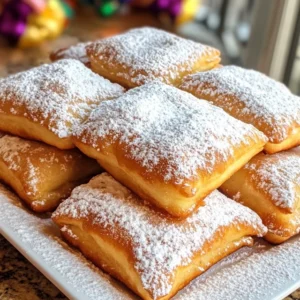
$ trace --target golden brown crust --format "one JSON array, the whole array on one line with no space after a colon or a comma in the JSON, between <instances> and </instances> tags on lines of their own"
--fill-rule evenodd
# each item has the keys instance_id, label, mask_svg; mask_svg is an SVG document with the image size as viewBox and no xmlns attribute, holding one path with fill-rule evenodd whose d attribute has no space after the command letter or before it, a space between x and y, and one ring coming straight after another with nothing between
<instances>
[{"instance_id":1,"label":"golden brown crust","mask_svg":"<svg viewBox=\"0 0 300 300\"><path fill-rule=\"evenodd\" d=\"M112 276L124 283L137 294L146 300L152 300L154 299L147 291L143 290L142 285L138 276L132 266L132 256L129 255L128 249L121 247L108 237L92 231L88 232L85 226L78 224L64 225L71 221L56 220L55 222L60 223L62 228L61 233L68 243L75 247L79 248L81 252L97 266ZM227 228L225 236L219 237L215 237L214 242L210 243L203 248L204 254L195 255L191 262L188 266L177 268L175 276L175 282L168 296L157 298L157 300L166 300L170 299L195 278L203 273L220 260L241 248L245 246L252 246L254 240L250 237L241 237L236 233L234 228Z\"/></svg>"},{"instance_id":2,"label":"golden brown crust","mask_svg":"<svg viewBox=\"0 0 300 300\"><path fill-rule=\"evenodd\" d=\"M74 138L73 142L80 150L88 156L97 160L101 166L115 178L126 186L130 188L143 199L147 200L154 204L159 208L178 218L185 218L194 210L203 205L203 199L211 192L249 161L253 156L262 151L263 145L252 145L252 149L250 149L245 154L243 149L237 149L232 159L228 160L225 164L220 164L213 174L209 176L206 172L199 172L196 180L186 180L180 187L176 182L176 178L166 184L159 170L165 167L162 164L157 167L157 173L152 173L150 177L146 168L140 165L133 159L128 159L126 150L118 144L113 147L104 147L106 140L98 141L98 145L103 145L101 151L98 151L92 146L93 142L86 140L86 144L81 142L80 139ZM196 194L191 193L194 189L198 190Z\"/></svg>"},{"instance_id":3,"label":"golden brown crust","mask_svg":"<svg viewBox=\"0 0 300 300\"><path fill-rule=\"evenodd\" d=\"M299 99L295 96L282 84L258 72L244 69L234 66L226 66L214 70L210 72L194 74L184 78L179 88L191 93L201 99L207 100L220 107L232 116L246 123L251 124L261 131L269 138L269 142L265 146L265 151L271 154L292 148L300 144L300 103Z\"/></svg>"},{"instance_id":4,"label":"golden brown crust","mask_svg":"<svg viewBox=\"0 0 300 300\"><path fill-rule=\"evenodd\" d=\"M184 76L200 71L204 71L212 69L220 63L220 51L211 47L202 45L196 43L176 36L163 31L152 28L141 28L132 30L120 35L93 43L86 48L91 64L92 70L110 80L118 83L127 88L131 88L142 85L154 80L159 80L165 83L175 86L179 84Z\"/></svg>"},{"instance_id":5,"label":"golden brown crust","mask_svg":"<svg viewBox=\"0 0 300 300\"><path fill-rule=\"evenodd\" d=\"M211 89L211 86L208 82L203 84L204 87L200 89L196 88L185 90L189 92L199 98L207 100L211 102L215 105L222 107L226 112L240 120L246 123L250 123L258 129L266 134L267 136L270 135L273 130L274 124L272 123L263 122L257 119L252 121L251 117L248 115L241 115L237 112L243 107L241 106L230 106L229 104L227 109L223 105L224 101L231 103L235 103L239 101L238 97L232 95L228 95L220 97L220 95L216 94L207 95L205 92L206 89ZM273 135L274 142L267 142L264 148L265 151L270 154L276 153L285 150L290 149L300 144L300 129L295 122L288 128L285 129L288 131L288 137L285 139L283 141L278 133ZM217 88L214 89L217 90Z\"/></svg>"},{"instance_id":6,"label":"golden brown crust","mask_svg":"<svg viewBox=\"0 0 300 300\"><path fill-rule=\"evenodd\" d=\"M75 148L71 137L60 138L54 133L50 131L43 125L41 125L26 117L21 116L26 114L26 110L22 110L21 108L18 110L19 114L18 116L9 114L9 108L6 109L1 110L5 113L0 113L0 127L2 131L7 132L13 135L22 137L23 138L30 139L43 142L49 145L54 146L62 150L67 150ZM13 104L9 104L8 107L14 106ZM36 115L41 115L40 113Z\"/></svg>"},{"instance_id":7,"label":"golden brown crust","mask_svg":"<svg viewBox=\"0 0 300 300\"><path fill-rule=\"evenodd\" d=\"M112 99L122 94L124 90L121 86L114 84L92 72L81 63L72 59L62 60L55 63L42 66L4 78L0 82L0 130L26 138L39 140L62 149L69 149L74 148L71 137L73 128L85 120L93 109L103 101Z\"/></svg>"},{"instance_id":8,"label":"golden brown crust","mask_svg":"<svg viewBox=\"0 0 300 300\"><path fill-rule=\"evenodd\" d=\"M108 53L104 53L100 58L94 55L93 56L93 51L88 48L88 52L90 61L90 66L93 71L106 78L113 82L117 83L128 89L143 85L149 82L147 78L148 74L150 78L150 75L144 70L134 71L131 66L125 66L117 61L113 61L113 63L108 63L110 57L109 54L110 51L108 49ZM185 69L187 71L183 71L178 74L175 79L170 75L165 77L161 81L174 86L178 86L181 82L184 77L190 74L198 72L205 71L219 67L219 63L221 60L219 51L216 50L215 53L199 58L197 62L193 64L189 62L179 68ZM143 77L143 79L138 81L138 85L135 81L135 78L140 78L138 77ZM158 78L163 77L162 74L157 74ZM133 78L128 74L134 74Z\"/></svg>"},{"instance_id":9,"label":"golden brown crust","mask_svg":"<svg viewBox=\"0 0 300 300\"><path fill-rule=\"evenodd\" d=\"M265 152L269 154L273 154L279 152L289 149L293 149L292 148L297 146L300 145L300 128L296 128L299 126L295 123L294 123L289 130L288 136L284 141L277 143L273 143L269 142L265 145L264 150Z\"/></svg>"},{"instance_id":10,"label":"golden brown crust","mask_svg":"<svg viewBox=\"0 0 300 300\"><path fill-rule=\"evenodd\" d=\"M265 239L272 243L281 243L300 232L300 203L299 190L300 192L299 178L300 172L297 172L300 161L299 155L291 150L273 155L260 154L255 157L244 167L223 184L220 188L226 195L245 205L255 211L262 219L264 224L268 227L269 231Z\"/></svg>"},{"instance_id":11,"label":"golden brown crust","mask_svg":"<svg viewBox=\"0 0 300 300\"><path fill-rule=\"evenodd\" d=\"M212 191L217 188L227 179L255 155L263 149L266 139L258 130L231 117L222 110L203 101L198 101L192 96L173 87L160 83L152 83L131 90L114 101L107 101L99 106L85 123L75 131L73 142L85 154L96 159L111 174L118 180L130 188L142 198L150 201L162 209L177 217L185 217L203 203L203 199Z\"/></svg>"},{"instance_id":12,"label":"golden brown crust","mask_svg":"<svg viewBox=\"0 0 300 300\"><path fill-rule=\"evenodd\" d=\"M12 187L15 191L26 203L32 210L39 212L45 212L54 210L62 199L67 198L74 187L87 181L94 175L100 172L101 169L97 162L83 155L77 150L73 150L63 151L42 143L26 140L11 136L6 135L0 138L0 179Z\"/></svg>"},{"instance_id":13,"label":"golden brown crust","mask_svg":"<svg viewBox=\"0 0 300 300\"><path fill-rule=\"evenodd\" d=\"M52 62L62 59L67 58L64 56L64 52L69 48L66 47L64 48L62 48L51 52L49 56L49 57Z\"/></svg>"},{"instance_id":14,"label":"golden brown crust","mask_svg":"<svg viewBox=\"0 0 300 300\"><path fill-rule=\"evenodd\" d=\"M79 248L90 259L97 265L124 283L144 299L169 299L192 280L222 258L243 246L252 244L252 235L265 235L265 229L257 215L250 210L232 201L217 191L213 192L207 199L205 205L185 220L175 220L162 215L145 204L129 190L117 182L106 172L92 179L87 185L82 185L73 191L71 197L61 204L52 216L53 221L61 228L62 235L73 245Z\"/></svg>"}]
</instances>

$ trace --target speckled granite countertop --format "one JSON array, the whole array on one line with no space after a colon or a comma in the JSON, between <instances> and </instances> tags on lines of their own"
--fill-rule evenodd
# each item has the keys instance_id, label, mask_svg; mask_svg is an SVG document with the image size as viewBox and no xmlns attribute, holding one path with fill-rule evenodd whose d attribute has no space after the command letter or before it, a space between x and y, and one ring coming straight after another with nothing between
<instances>
[{"instance_id":1,"label":"speckled granite countertop","mask_svg":"<svg viewBox=\"0 0 300 300\"><path fill-rule=\"evenodd\" d=\"M61 299L68 299L47 279L6 240L0 235L0 300L42 300L51 299L56 300Z\"/></svg>"},{"instance_id":2,"label":"speckled granite countertop","mask_svg":"<svg viewBox=\"0 0 300 300\"><path fill-rule=\"evenodd\" d=\"M61 37L54 41L46 43L39 48L24 51L17 49L13 49L4 47L0 47L0 77L23 70L47 61L49 52L55 49L62 48L80 41L93 40L111 34L117 33L128 28L146 25L153 26L160 26L150 15L137 14L137 15L117 17L102 20L92 15L88 17L89 22L86 22L84 15L78 18ZM0 235L0 300L49 300L68 299L47 279L7 241ZM285 299L286 300L300 300L300 289Z\"/></svg>"}]
</instances>

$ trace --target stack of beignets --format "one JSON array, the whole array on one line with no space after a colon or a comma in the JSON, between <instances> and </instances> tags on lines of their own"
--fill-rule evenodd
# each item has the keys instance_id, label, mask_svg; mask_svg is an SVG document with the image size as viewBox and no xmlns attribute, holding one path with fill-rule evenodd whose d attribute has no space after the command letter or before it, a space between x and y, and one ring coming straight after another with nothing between
<instances>
[{"instance_id":1,"label":"stack of beignets","mask_svg":"<svg viewBox=\"0 0 300 300\"><path fill-rule=\"evenodd\" d=\"M300 144L300 98L292 94L286 86L256 71L249 70L234 66L227 66L202 73L193 74L185 77L179 88L189 92L201 99L205 99L218 106L234 117L245 122L253 125L267 136L269 140L263 149L270 154L276 153L272 155L259 154L221 186L221 190L227 195L239 201L252 209L261 216L265 224L269 229L266 239L273 243L281 243L299 232L300 228L299 195L299 185L300 175L298 171L300 162L298 150L292 148ZM289 150L282 153L278 153L283 150ZM288 206L293 203L293 207Z\"/></svg>"},{"instance_id":2,"label":"stack of beignets","mask_svg":"<svg viewBox=\"0 0 300 300\"><path fill-rule=\"evenodd\" d=\"M256 72L233 67L219 67L220 51L154 28L140 28L106 39L77 45L51 53L51 58L55 63L41 66L0 80L0 130L19 136L0 135L0 179L9 184L32 209L39 212L50 211L59 205L52 217L67 241L81 250L86 257L125 284L144 299L168 300L194 278L224 257L243 246L253 244L252 236L263 236L275 243L283 241L300 231L299 171L299 150L295 149L269 156L260 152L264 149L272 154L299 144L299 100L284 86ZM108 172L94 177L89 183L76 187L100 171L101 166ZM231 197L250 207L253 211L217 191L222 184L221 190ZM120 85L132 89L126 92ZM194 95L212 102L197 99Z\"/></svg>"},{"instance_id":3,"label":"stack of beignets","mask_svg":"<svg viewBox=\"0 0 300 300\"><path fill-rule=\"evenodd\" d=\"M96 105L103 101L112 99L121 95L125 91L122 87L107 80L91 71L78 61L69 59L60 61L54 64L44 65L0 80L0 130L20 137L6 135L0 138L0 179L11 186L16 192L28 205L33 210L39 212L46 212L54 210L62 199L67 198L74 187L87 181L93 176L100 173L101 169L97 162L85 156L77 150L59 150L74 148L71 137L73 126L83 122ZM18 137L27 138L42 141L48 144L23 139Z\"/></svg>"},{"instance_id":4,"label":"stack of beignets","mask_svg":"<svg viewBox=\"0 0 300 300\"><path fill-rule=\"evenodd\" d=\"M74 131L74 143L83 153L95 159L111 174L118 180L130 188L141 197L151 202L176 217L185 217L202 204L205 197L220 185L254 156L261 151L267 140L264 135L252 126L236 120L220 109L210 104L206 101L199 101L193 96L174 87L158 82L147 84L129 91L114 101L102 102L97 109L93 111L89 118Z\"/></svg>"},{"instance_id":5,"label":"stack of beignets","mask_svg":"<svg viewBox=\"0 0 300 300\"><path fill-rule=\"evenodd\" d=\"M225 256L243 246L252 243L251 235L265 235L265 229L257 215L242 206L238 206L215 190L232 174L262 149L267 140L264 135L254 128L231 117L222 110L204 101L199 101L189 94L160 82L154 82L133 89L113 101L102 102L91 114L89 118L73 131L75 145L87 155L98 160L101 165L118 180L130 188L142 198L136 196L107 174L103 174L93 180L87 185L81 186L74 190L70 198L60 205L54 214L53 219L60 227L64 237L98 265L120 280L145 299L168 299L195 277ZM147 200L165 212L161 212L144 200Z\"/></svg>"}]
</instances>

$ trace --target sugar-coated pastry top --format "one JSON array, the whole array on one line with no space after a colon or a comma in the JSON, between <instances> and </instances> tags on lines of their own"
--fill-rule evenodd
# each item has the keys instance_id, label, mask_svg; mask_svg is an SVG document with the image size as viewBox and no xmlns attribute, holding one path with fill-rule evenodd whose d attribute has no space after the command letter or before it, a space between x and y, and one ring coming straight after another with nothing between
<instances>
[{"instance_id":1,"label":"sugar-coated pastry top","mask_svg":"<svg viewBox=\"0 0 300 300\"><path fill-rule=\"evenodd\" d=\"M278 142L284 140L290 133L290 127L296 124L300 127L300 98L292 94L282 83L278 82L259 72L235 66L226 66L221 68L188 76L184 80L181 86L184 90L196 89L203 98L210 97L215 97L214 102L239 119L244 120L245 117L249 117L249 123L254 125L266 134L270 142ZM270 124L270 126L264 126L264 123Z\"/></svg>"},{"instance_id":2,"label":"sugar-coated pastry top","mask_svg":"<svg viewBox=\"0 0 300 300\"><path fill-rule=\"evenodd\" d=\"M157 79L163 80L161 81L168 83L169 78L173 79L177 78L180 72L192 70L192 66L200 59L204 56L211 55L215 58L219 56L219 51L211 47L185 39L170 33L157 29L149 27L142 27L144 28L133 29L119 35L100 40L92 44L87 48L88 55L98 57L105 60L109 65L116 66L120 66L118 75L130 80L138 85ZM130 68L131 71L129 75L123 67Z\"/></svg>"},{"instance_id":3,"label":"sugar-coated pastry top","mask_svg":"<svg viewBox=\"0 0 300 300\"><path fill-rule=\"evenodd\" d=\"M74 130L75 136L82 142L91 145L100 152L99 141L105 141L105 145L119 143L125 146L126 158L133 160L141 166L149 177L154 174L165 181L172 181L178 184L182 184L184 180L192 180L198 177L198 172L213 173L219 165L234 157L235 147L266 141L264 135L252 126L237 120L230 116L221 109L210 104L206 101L200 101L190 94L162 83L154 82L129 91L114 101L102 102L98 108L94 110L87 121Z\"/></svg>"},{"instance_id":4,"label":"sugar-coated pastry top","mask_svg":"<svg viewBox=\"0 0 300 300\"><path fill-rule=\"evenodd\" d=\"M45 182L47 174L46 170L54 164L59 167L60 172L64 173L71 162L84 158L83 154L76 150L63 151L39 142L31 141L8 135L0 136L0 161L4 162L9 170L19 173L22 177L26 186L24 190L27 196L34 197L39 193L39 186Z\"/></svg>"},{"instance_id":5,"label":"sugar-coated pastry top","mask_svg":"<svg viewBox=\"0 0 300 300\"><path fill-rule=\"evenodd\" d=\"M10 114L27 118L46 127L60 138L64 138L70 136L74 125L83 121L89 114L92 109L102 101L114 98L122 94L124 90L121 86L114 84L100 76L94 73L80 62L72 59L66 59L50 64L46 64L11 76L4 79L0 80L0 113Z\"/></svg>"},{"instance_id":6,"label":"sugar-coated pastry top","mask_svg":"<svg viewBox=\"0 0 300 300\"><path fill-rule=\"evenodd\" d=\"M266 155L262 153L252 159L244 168L250 173L250 179L254 184L256 189L265 194L267 194L268 198L277 206L288 210L292 213L300 200L299 192L300 190L300 151L297 149L269 155Z\"/></svg>"},{"instance_id":7,"label":"sugar-coated pastry top","mask_svg":"<svg viewBox=\"0 0 300 300\"><path fill-rule=\"evenodd\" d=\"M65 216L69 218L82 219L89 219L94 227L109 228L113 237L132 251L135 269L140 275L144 287L152 292L156 298L168 294L172 287L172 273L178 267L189 263L195 253L201 251L204 245L211 242L216 234L224 235L224 227L233 226L238 230L244 225L253 228L259 236L265 234L265 229L259 217L249 209L229 199L216 190L205 199L205 206L199 209L185 220L181 221L174 221L153 210L146 205L129 190L116 181L106 172L92 179L88 184L74 189L69 199L63 202L54 213L53 217Z\"/></svg>"},{"instance_id":8,"label":"sugar-coated pastry top","mask_svg":"<svg viewBox=\"0 0 300 300\"><path fill-rule=\"evenodd\" d=\"M89 61L86 50L86 47L91 44L91 42L87 42L85 43L79 43L75 45L71 46L67 48L61 49L52 53L50 57L51 57L52 60L65 59L63 58L75 59L81 61L82 63L87 64Z\"/></svg>"}]
</instances>

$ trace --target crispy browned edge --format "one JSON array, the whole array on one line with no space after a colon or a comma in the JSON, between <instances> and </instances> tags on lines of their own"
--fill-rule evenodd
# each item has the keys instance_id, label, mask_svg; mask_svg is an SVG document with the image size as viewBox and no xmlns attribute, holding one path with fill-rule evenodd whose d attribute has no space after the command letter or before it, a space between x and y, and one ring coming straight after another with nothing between
<instances>
[{"instance_id":1,"label":"crispy browned edge","mask_svg":"<svg viewBox=\"0 0 300 300\"><path fill-rule=\"evenodd\" d=\"M183 182L183 184L179 186L174 179L166 184L160 170L166 166L168 162L164 161L149 173L146 167L141 166L133 159L126 157L126 145L121 145L117 142L110 146L106 145L109 138L101 140L100 137L96 143L92 143L83 133L80 137L74 137L73 142L80 150L88 156L98 160L101 166L111 174L116 179L132 190L142 198L149 201L175 217L184 218L191 214L194 210L203 205L203 199L210 193L217 188L233 174L253 157L263 149L265 142L258 139L256 143L235 149L235 153L230 161L220 164L219 168L214 172L214 175L209 175L204 172L199 172L198 178ZM98 150L92 144L98 144ZM196 189L196 195L193 189Z\"/></svg>"},{"instance_id":2,"label":"crispy browned edge","mask_svg":"<svg viewBox=\"0 0 300 300\"><path fill-rule=\"evenodd\" d=\"M17 170L12 169L8 163L0 157L0 180L8 184L29 207L32 210L36 212L46 212L53 211L63 199L67 198L71 193L72 189L81 184L89 181L92 176L100 173L102 169L96 161L85 156L76 149L70 150L61 150L45 144L33 141L27 141L30 145L29 149L19 153L21 157L21 161ZM33 193L31 184L26 172L28 167L26 159L32 149L37 148L44 148L46 154L52 153L57 159L51 165L40 162L40 158L44 158L44 155L31 157L31 161L38 172L37 192ZM65 164L66 169L63 173L60 168L60 164ZM68 163L64 162L63 156L68 155L69 159Z\"/></svg>"},{"instance_id":3,"label":"crispy browned edge","mask_svg":"<svg viewBox=\"0 0 300 300\"><path fill-rule=\"evenodd\" d=\"M121 63L116 60L111 59L110 51L102 52L101 55L97 55L94 50L94 46L93 44L87 47L87 53L90 60L91 65L91 69L96 73L114 82L118 83L126 88L132 88L143 85L148 82L146 78L137 84L135 79L141 75L146 76L152 75L150 78L154 75L158 77L158 74L148 74L144 69L138 70L133 70L131 66L125 65ZM183 78L187 75L202 71L206 71L214 68L219 65L219 63L221 60L220 55L220 51L216 49L209 47L209 51L205 54L199 55L199 59L193 63L189 62L186 63L186 70L178 72L178 77L174 78L168 77L165 76L164 82L175 86L179 85Z\"/></svg>"},{"instance_id":4,"label":"crispy browned edge","mask_svg":"<svg viewBox=\"0 0 300 300\"><path fill-rule=\"evenodd\" d=\"M70 216L64 215L62 216L56 216L52 219L61 229L64 225L66 230L61 231L64 238L72 245L80 249L83 254L95 264L111 275L124 283L136 293L146 300L152 300L154 291L145 290L138 274L134 267L134 256L131 241L125 241L121 231L116 227L112 232L112 228L106 226L105 228L95 224L91 216L81 220L75 220ZM190 264L186 266L182 266L177 268L174 274L175 278L172 289L169 294L159 298L157 300L168 300L193 279L201 274L214 264L231 253L246 245L251 246L253 241L250 236L259 234L258 230L248 225L242 224L237 225L232 224L220 229L219 233L214 236L212 240L207 242L199 251L195 253ZM126 259L112 265L111 261L117 260L121 257L125 257Z\"/></svg>"}]
</instances>

